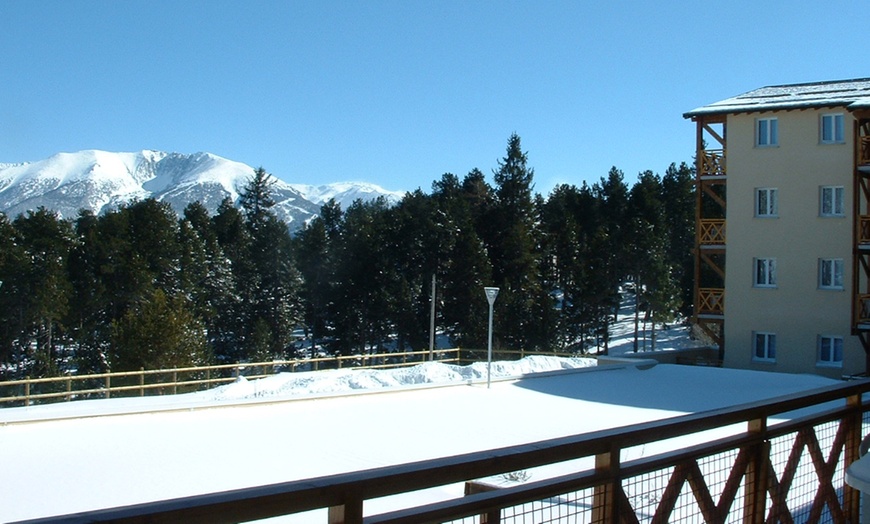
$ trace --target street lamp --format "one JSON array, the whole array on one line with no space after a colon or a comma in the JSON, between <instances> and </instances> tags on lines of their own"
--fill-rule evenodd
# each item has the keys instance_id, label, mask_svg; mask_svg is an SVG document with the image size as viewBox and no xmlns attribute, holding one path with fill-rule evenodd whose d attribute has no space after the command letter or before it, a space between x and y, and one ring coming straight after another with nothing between
<instances>
[{"instance_id":1,"label":"street lamp","mask_svg":"<svg viewBox=\"0 0 870 524\"><path fill-rule=\"evenodd\" d=\"M488 336L488 349L487 372L487 388L490 389L490 384L492 353L492 342L493 320L493 305L500 289L496 287L484 287L485 294L489 305Z\"/></svg>"}]
</instances>

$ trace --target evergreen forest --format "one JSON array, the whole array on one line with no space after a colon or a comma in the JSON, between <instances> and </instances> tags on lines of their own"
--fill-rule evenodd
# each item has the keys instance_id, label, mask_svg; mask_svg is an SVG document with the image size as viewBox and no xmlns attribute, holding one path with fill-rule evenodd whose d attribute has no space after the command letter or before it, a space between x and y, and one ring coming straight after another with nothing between
<instances>
[{"instance_id":1,"label":"evergreen forest","mask_svg":"<svg viewBox=\"0 0 870 524\"><path fill-rule=\"evenodd\" d=\"M584 351L596 346L606 351L608 329L618 306L620 285L632 281L644 314L656 322L668 322L691 309L695 201L693 169L685 163L670 165L663 175L643 171L630 188L616 167L591 186L558 185L545 197L534 192L534 173L515 133L493 171L493 186L481 170L473 169L462 178L448 172L432 183L431 192L411 191L398 203L356 201L345 210L333 201L323 205L319 216L293 235L271 210L271 176L259 167L241 190L239 208L227 198L212 216L200 202L190 203L179 216L167 204L151 199L132 202L98 216L84 210L73 219L62 219L43 207L12 218L0 213L0 378L165 368L295 357L294 335L301 331L331 355L379 352L388 341L400 350L429 348L431 281L436 281L436 325L457 347L486 348L488 307L483 286L500 287L495 307L494 346L533 351Z\"/></svg>"}]
</instances>

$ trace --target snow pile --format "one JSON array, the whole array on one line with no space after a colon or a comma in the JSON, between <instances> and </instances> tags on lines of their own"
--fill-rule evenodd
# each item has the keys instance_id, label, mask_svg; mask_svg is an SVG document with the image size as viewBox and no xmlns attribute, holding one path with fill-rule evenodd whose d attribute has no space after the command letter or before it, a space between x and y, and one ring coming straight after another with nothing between
<instances>
[{"instance_id":1,"label":"snow pile","mask_svg":"<svg viewBox=\"0 0 870 524\"><path fill-rule=\"evenodd\" d=\"M284 373L256 380L250 380L240 377L236 382L204 392L191 394L200 400L213 401L240 400L271 397L278 398L315 396L347 393L363 390L377 390L406 386L427 385L442 385L473 382L487 379L487 363L479 362L464 366L433 362L408 367L382 370L370 369L353 369ZM517 361L505 361L493 362L491 366L491 379L518 377L526 374L567 369L577 369L596 365L596 360L585 358L562 358L543 356L530 356Z\"/></svg>"}]
</instances>

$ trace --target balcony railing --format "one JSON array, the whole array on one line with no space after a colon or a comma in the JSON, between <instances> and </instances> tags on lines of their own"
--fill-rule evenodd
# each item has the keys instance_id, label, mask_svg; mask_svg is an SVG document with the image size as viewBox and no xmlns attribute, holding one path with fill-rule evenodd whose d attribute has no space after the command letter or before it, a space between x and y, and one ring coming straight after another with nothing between
<instances>
[{"instance_id":1,"label":"balcony railing","mask_svg":"<svg viewBox=\"0 0 870 524\"><path fill-rule=\"evenodd\" d=\"M870 244L870 215L861 215L859 218L859 230L858 234L859 236L858 240L859 244Z\"/></svg>"},{"instance_id":2,"label":"balcony railing","mask_svg":"<svg viewBox=\"0 0 870 524\"><path fill-rule=\"evenodd\" d=\"M724 315L724 300L725 290L721 288L700 288L698 291L698 314L707 315Z\"/></svg>"},{"instance_id":3,"label":"balcony railing","mask_svg":"<svg viewBox=\"0 0 870 524\"><path fill-rule=\"evenodd\" d=\"M870 164L870 136L860 136L859 139L858 157L857 162L858 165L866 165Z\"/></svg>"},{"instance_id":4,"label":"balcony railing","mask_svg":"<svg viewBox=\"0 0 870 524\"><path fill-rule=\"evenodd\" d=\"M856 312L857 318L856 320L857 324L862 324L870 326L870 294L859 294L857 297L857 302Z\"/></svg>"},{"instance_id":5,"label":"balcony railing","mask_svg":"<svg viewBox=\"0 0 870 524\"><path fill-rule=\"evenodd\" d=\"M726 219L701 219L699 222L699 241L702 246L724 246L726 243Z\"/></svg>"},{"instance_id":6,"label":"balcony railing","mask_svg":"<svg viewBox=\"0 0 870 524\"><path fill-rule=\"evenodd\" d=\"M698 175L702 177L711 176L725 176L726 172L725 165L725 149L709 149L700 151L701 159L701 171Z\"/></svg>"},{"instance_id":7,"label":"balcony railing","mask_svg":"<svg viewBox=\"0 0 870 524\"><path fill-rule=\"evenodd\" d=\"M120 523L201 522L238 522L322 509L321 521L334 524L454 522L483 515L486 522L520 523L543 522L737 522L859 522L859 493L845 484L844 471L858 457L859 445L868 425L863 416L870 408L861 398L870 391L870 380L845 383L770 400L568 437L370 470L73 515L29 522L115 522ZM364 504L366 500L483 478L578 459L576 473L519 484L511 488L469 491L469 496L364 518ZM620 460L626 451L668 440L667 452L627 462ZM711 441L709 431L715 431L719 437ZM697 443L686 448L686 437Z\"/></svg>"}]
</instances>

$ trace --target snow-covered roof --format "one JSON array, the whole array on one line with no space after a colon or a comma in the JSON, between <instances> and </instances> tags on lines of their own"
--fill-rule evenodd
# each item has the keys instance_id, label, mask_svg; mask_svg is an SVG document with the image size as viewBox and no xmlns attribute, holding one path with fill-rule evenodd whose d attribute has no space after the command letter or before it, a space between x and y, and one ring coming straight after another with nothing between
<instances>
[{"instance_id":1,"label":"snow-covered roof","mask_svg":"<svg viewBox=\"0 0 870 524\"><path fill-rule=\"evenodd\" d=\"M697 116L723 114L832 107L845 107L850 110L870 108L870 78L772 86L764 87L730 98L697 108L684 114L684 118L693 118Z\"/></svg>"}]
</instances>

